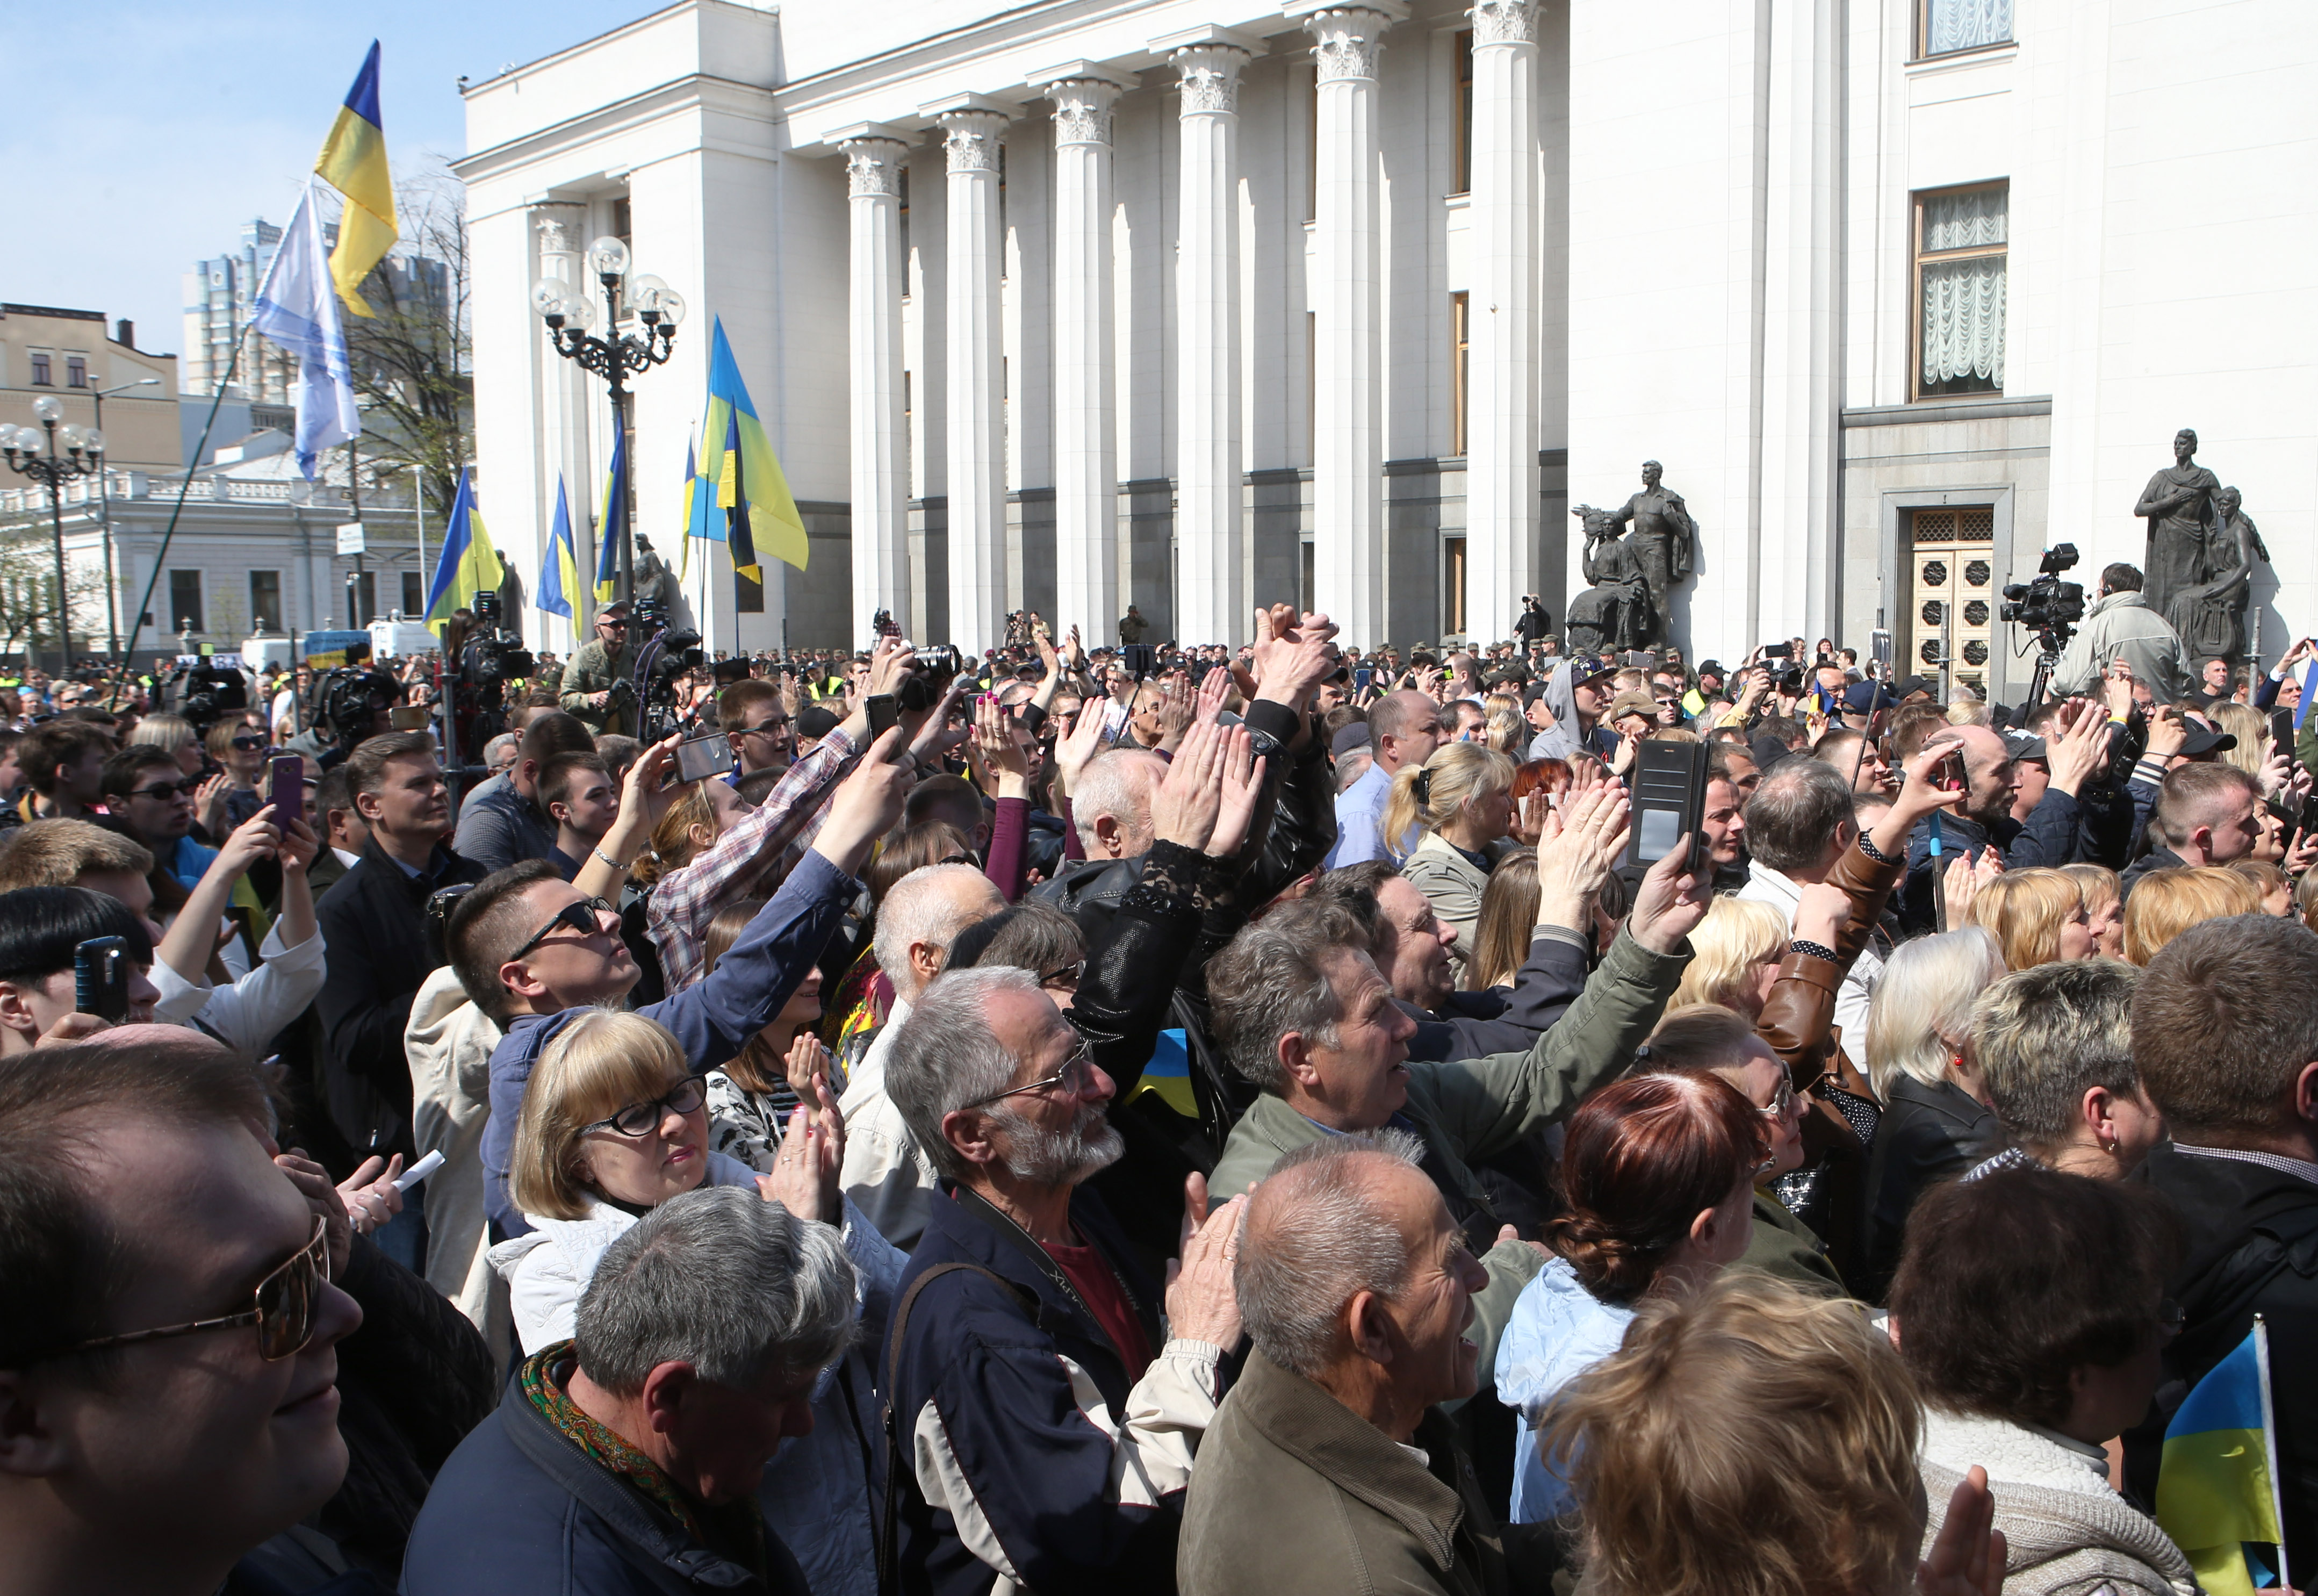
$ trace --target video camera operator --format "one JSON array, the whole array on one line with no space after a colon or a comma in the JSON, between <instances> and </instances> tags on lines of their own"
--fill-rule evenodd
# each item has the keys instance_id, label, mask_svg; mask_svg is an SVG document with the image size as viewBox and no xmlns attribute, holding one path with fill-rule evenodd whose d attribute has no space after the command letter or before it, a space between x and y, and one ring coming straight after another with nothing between
<instances>
[{"instance_id":1,"label":"video camera operator","mask_svg":"<svg viewBox=\"0 0 2318 1596\"><path fill-rule=\"evenodd\" d=\"M2136 681L2147 684L2158 702L2175 703L2187 696L2190 686L2180 638L2172 627L2149 605L2143 592L2143 573L2130 564L2116 562L2102 570L2097 600L2075 636L2063 651L2053 676L2053 691L2062 696L2097 693L2111 663L2122 659Z\"/></svg>"},{"instance_id":2,"label":"video camera operator","mask_svg":"<svg viewBox=\"0 0 2318 1596\"><path fill-rule=\"evenodd\" d=\"M463 759L509 727L504 704L508 684L528 677L536 666L533 656L516 635L504 629L502 599L495 589L477 592L464 635L454 634L454 671L452 686L457 749Z\"/></svg>"},{"instance_id":3,"label":"video camera operator","mask_svg":"<svg viewBox=\"0 0 2318 1596\"><path fill-rule=\"evenodd\" d=\"M285 751L310 756L325 770L336 767L363 741L391 731L391 712L402 695L401 686L384 669L367 664L342 666L330 670L311 683L307 699L307 728L284 744Z\"/></svg>"},{"instance_id":4,"label":"video camera operator","mask_svg":"<svg viewBox=\"0 0 2318 1596\"><path fill-rule=\"evenodd\" d=\"M620 599L599 608L595 618L595 636L574 654L562 677L559 707L580 720L595 735L638 735L633 681L639 649L631 639L631 605Z\"/></svg>"},{"instance_id":5,"label":"video camera operator","mask_svg":"<svg viewBox=\"0 0 2318 1596\"><path fill-rule=\"evenodd\" d=\"M634 655L628 702L637 707L642 729L634 734L651 744L680 728L688 730L705 699L693 696L691 673L704 670L705 660L698 632L675 625L660 600L647 599L634 604L630 629Z\"/></svg>"}]
</instances>

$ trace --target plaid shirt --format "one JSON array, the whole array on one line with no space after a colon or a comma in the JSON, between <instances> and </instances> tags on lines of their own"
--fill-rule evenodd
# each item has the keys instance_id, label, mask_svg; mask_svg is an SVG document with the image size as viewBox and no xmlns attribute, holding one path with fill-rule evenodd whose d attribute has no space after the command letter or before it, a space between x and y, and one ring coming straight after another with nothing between
<instances>
[{"instance_id":1,"label":"plaid shirt","mask_svg":"<svg viewBox=\"0 0 2318 1596\"><path fill-rule=\"evenodd\" d=\"M840 726L793 764L762 805L722 835L708 851L656 883L647 899L646 924L660 957L666 989L671 994L693 984L705 973L705 936L712 919L733 897L735 885L752 878L760 861L778 857L785 871L808 849L818 833L829 798L858 752L849 735Z\"/></svg>"}]
</instances>

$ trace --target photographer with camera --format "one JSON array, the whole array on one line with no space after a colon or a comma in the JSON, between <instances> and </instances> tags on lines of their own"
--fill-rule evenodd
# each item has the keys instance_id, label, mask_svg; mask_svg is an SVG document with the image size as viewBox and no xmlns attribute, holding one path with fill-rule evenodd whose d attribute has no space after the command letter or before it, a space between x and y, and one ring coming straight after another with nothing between
<instances>
[{"instance_id":1,"label":"photographer with camera","mask_svg":"<svg viewBox=\"0 0 2318 1596\"><path fill-rule=\"evenodd\" d=\"M623 599L599 607L595 617L595 636L574 654L561 681L560 707L580 720L594 735L639 735L633 682L639 646L631 639L631 605Z\"/></svg>"},{"instance_id":2,"label":"photographer with camera","mask_svg":"<svg viewBox=\"0 0 2318 1596\"><path fill-rule=\"evenodd\" d=\"M2124 660L2135 681L2148 685L2157 702L2175 703L2186 697L2190 688L2181 641L2174 628L2145 600L2142 571L2129 564L2116 562L2103 569L2097 600L2076 635L2062 652L2053 676L2052 690L2060 696L2098 693L2112 661Z\"/></svg>"}]
</instances>

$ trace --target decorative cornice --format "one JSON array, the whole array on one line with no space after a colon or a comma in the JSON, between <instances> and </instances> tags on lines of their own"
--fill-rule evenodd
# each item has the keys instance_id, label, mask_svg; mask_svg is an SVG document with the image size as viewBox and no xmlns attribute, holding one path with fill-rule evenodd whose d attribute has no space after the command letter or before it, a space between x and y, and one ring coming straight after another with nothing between
<instances>
[{"instance_id":1,"label":"decorative cornice","mask_svg":"<svg viewBox=\"0 0 2318 1596\"><path fill-rule=\"evenodd\" d=\"M1105 78L1073 77L1047 83L1041 91L1054 103L1054 140L1057 148L1077 145L1110 146L1112 141L1113 107L1120 91L1116 84Z\"/></svg>"},{"instance_id":2,"label":"decorative cornice","mask_svg":"<svg viewBox=\"0 0 2318 1596\"><path fill-rule=\"evenodd\" d=\"M1250 51L1235 45L1210 42L1186 46L1172 51L1169 62L1179 71L1181 86L1180 114L1184 117L1204 114L1236 114L1240 70L1251 57Z\"/></svg>"},{"instance_id":3,"label":"decorative cornice","mask_svg":"<svg viewBox=\"0 0 2318 1596\"><path fill-rule=\"evenodd\" d=\"M1475 48L1496 44L1520 44L1536 41L1537 0L1475 0L1469 14L1473 24Z\"/></svg>"},{"instance_id":4,"label":"decorative cornice","mask_svg":"<svg viewBox=\"0 0 2318 1596\"><path fill-rule=\"evenodd\" d=\"M899 197L907 147L902 140L879 137L846 140L840 145L847 163L849 197L857 198Z\"/></svg>"},{"instance_id":5,"label":"decorative cornice","mask_svg":"<svg viewBox=\"0 0 2318 1596\"><path fill-rule=\"evenodd\" d=\"M1383 35L1393 19L1384 12L1357 5L1315 10L1301 20L1316 41L1310 50L1317 64L1317 82L1322 83L1375 79Z\"/></svg>"},{"instance_id":6,"label":"decorative cornice","mask_svg":"<svg viewBox=\"0 0 2318 1596\"><path fill-rule=\"evenodd\" d=\"M978 109L957 109L942 113L938 120L944 131L948 171L952 174L980 172L997 173L1000 169L1000 151L1002 128L1009 118L1002 113Z\"/></svg>"}]
</instances>

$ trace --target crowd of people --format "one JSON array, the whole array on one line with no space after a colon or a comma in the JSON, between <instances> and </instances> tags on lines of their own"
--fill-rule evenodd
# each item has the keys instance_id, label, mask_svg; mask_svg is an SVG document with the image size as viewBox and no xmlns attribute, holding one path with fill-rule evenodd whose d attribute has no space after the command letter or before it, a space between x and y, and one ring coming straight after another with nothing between
<instances>
[{"instance_id":1,"label":"crowd of people","mask_svg":"<svg viewBox=\"0 0 2318 1596\"><path fill-rule=\"evenodd\" d=\"M2267 1326L2287 1569L2318 1564L2318 818L2305 832L2318 745L2292 725L2307 643L2242 681L2120 621L2044 701L2009 708L1800 639L1740 662L1564 654L1538 621L1487 649L1355 648L1321 615L1263 609L1244 645L1086 647L1028 617L981 660L881 636L866 652L703 662L647 723L634 700L628 608L607 605L569 665L538 660L468 778L419 719L441 690L425 660L388 671L361 724L314 728L312 682L288 676L200 726L128 691L26 678L0 710L0 1588L19 1591L443 1596L1334 1591L2190 1596L2214 1548L2176 1545L2153 1516L2168 1425L2197 1383ZM1676 743L1707 772L1694 832L1640 861L1635 771Z\"/></svg>"}]
</instances>

